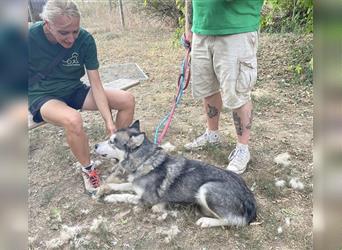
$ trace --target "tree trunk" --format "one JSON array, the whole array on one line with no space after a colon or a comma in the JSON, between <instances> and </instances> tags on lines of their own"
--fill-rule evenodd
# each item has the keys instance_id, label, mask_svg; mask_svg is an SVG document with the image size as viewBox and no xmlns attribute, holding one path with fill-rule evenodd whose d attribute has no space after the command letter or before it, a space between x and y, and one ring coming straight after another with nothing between
<instances>
[{"instance_id":1,"label":"tree trunk","mask_svg":"<svg viewBox=\"0 0 342 250\"><path fill-rule=\"evenodd\" d=\"M118 0L119 11L120 15L121 24L123 29L125 29L124 15L123 13L122 0Z\"/></svg>"},{"instance_id":2,"label":"tree trunk","mask_svg":"<svg viewBox=\"0 0 342 250\"><path fill-rule=\"evenodd\" d=\"M112 4L111 0L107 0L109 1L109 9L111 15L112 9Z\"/></svg>"},{"instance_id":3,"label":"tree trunk","mask_svg":"<svg viewBox=\"0 0 342 250\"><path fill-rule=\"evenodd\" d=\"M31 1L29 1L28 4L28 10L29 14L30 22L35 22L35 19L33 15L32 6Z\"/></svg>"}]
</instances>

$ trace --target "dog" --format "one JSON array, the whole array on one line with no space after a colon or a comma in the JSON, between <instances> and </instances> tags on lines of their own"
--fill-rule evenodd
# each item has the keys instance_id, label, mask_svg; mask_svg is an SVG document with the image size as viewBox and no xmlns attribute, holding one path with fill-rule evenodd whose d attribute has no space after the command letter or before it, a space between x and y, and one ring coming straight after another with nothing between
<instances>
[{"instance_id":1,"label":"dog","mask_svg":"<svg viewBox=\"0 0 342 250\"><path fill-rule=\"evenodd\" d=\"M120 203L141 204L151 206L153 211L162 211L166 205L178 203L185 204L198 204L205 216L197 220L196 224L201 227L234 226L243 226L249 224L256 219L256 201L253 194L240 176L232 172L202 162L168 154L157 145L152 143L140 129L140 121L135 121L130 127L119 130L111 136L109 140L95 145L95 153L114 160L128 173L128 182L107 184L100 187L99 195L109 190L122 192L108 195L103 199L107 202Z\"/></svg>"}]
</instances>

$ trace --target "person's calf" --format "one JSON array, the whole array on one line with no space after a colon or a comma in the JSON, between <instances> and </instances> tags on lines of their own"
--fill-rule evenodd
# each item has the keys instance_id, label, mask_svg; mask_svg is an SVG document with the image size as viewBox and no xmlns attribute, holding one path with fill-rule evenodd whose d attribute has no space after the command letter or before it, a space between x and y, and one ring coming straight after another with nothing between
<instances>
[{"instance_id":1,"label":"person's calf","mask_svg":"<svg viewBox=\"0 0 342 250\"><path fill-rule=\"evenodd\" d=\"M238 142L243 144L247 144L249 143L250 133L252 125L252 117L253 119L252 112L252 106L251 102L249 102L237 109L233 110L233 114L232 112L234 124L236 131Z\"/></svg>"},{"instance_id":2,"label":"person's calf","mask_svg":"<svg viewBox=\"0 0 342 250\"><path fill-rule=\"evenodd\" d=\"M90 155L89 142L88 137L84 130L83 126L83 122L80 115L79 113L78 116L69 117L65 122L64 120L64 126L67 141L70 148L73 154L80 163L80 164L85 165L89 165L90 163Z\"/></svg>"},{"instance_id":3,"label":"person's calf","mask_svg":"<svg viewBox=\"0 0 342 250\"><path fill-rule=\"evenodd\" d=\"M118 129L127 127L132 123L134 115L135 107L135 99L133 95L131 93L127 92L126 95L126 101L124 105L122 105L122 108L118 110L116 117L116 126Z\"/></svg>"}]
</instances>

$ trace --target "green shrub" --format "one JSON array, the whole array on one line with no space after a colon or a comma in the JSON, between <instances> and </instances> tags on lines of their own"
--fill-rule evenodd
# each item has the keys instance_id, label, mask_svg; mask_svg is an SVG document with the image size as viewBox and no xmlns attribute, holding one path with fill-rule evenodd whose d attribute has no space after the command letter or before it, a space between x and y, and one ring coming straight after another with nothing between
<instances>
[{"instance_id":1,"label":"green shrub","mask_svg":"<svg viewBox=\"0 0 342 250\"><path fill-rule=\"evenodd\" d=\"M261 23L261 30L268 32L284 32L313 33L313 0L290 0L286 1L282 0L265 0L262 16Z\"/></svg>"},{"instance_id":2,"label":"green shrub","mask_svg":"<svg viewBox=\"0 0 342 250\"><path fill-rule=\"evenodd\" d=\"M265 0L262 13L261 22L261 30L267 32L282 32L313 33L313 0ZM178 44L179 37L184 33L185 20L184 16L185 12L185 0L136 0L137 2L144 3L144 9L146 13L163 21L171 22L176 27L175 34L174 44ZM301 71L298 67L297 71Z\"/></svg>"},{"instance_id":3,"label":"green shrub","mask_svg":"<svg viewBox=\"0 0 342 250\"><path fill-rule=\"evenodd\" d=\"M313 46L312 39L311 41L307 43L300 46L295 46L293 50L291 52L291 65L288 69L293 72L294 75L293 82L297 84L308 85L312 85L313 83Z\"/></svg>"},{"instance_id":4,"label":"green shrub","mask_svg":"<svg viewBox=\"0 0 342 250\"><path fill-rule=\"evenodd\" d=\"M180 9L180 5L176 3L183 1L181 0L144 0L144 9L149 15L159 19L162 21L167 22L177 27L181 24L180 23L179 21L182 16L184 16L183 12Z\"/></svg>"}]
</instances>

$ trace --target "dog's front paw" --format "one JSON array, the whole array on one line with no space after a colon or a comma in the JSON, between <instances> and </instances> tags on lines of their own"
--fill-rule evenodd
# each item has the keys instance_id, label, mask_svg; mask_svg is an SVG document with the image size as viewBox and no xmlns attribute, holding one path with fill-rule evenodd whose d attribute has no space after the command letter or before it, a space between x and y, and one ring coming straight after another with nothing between
<instances>
[{"instance_id":1,"label":"dog's front paw","mask_svg":"<svg viewBox=\"0 0 342 250\"><path fill-rule=\"evenodd\" d=\"M140 198L138 196L130 194L113 194L105 197L104 200L105 202L114 203L121 203L138 204L140 200Z\"/></svg>"},{"instance_id":2,"label":"dog's front paw","mask_svg":"<svg viewBox=\"0 0 342 250\"><path fill-rule=\"evenodd\" d=\"M110 187L106 184L102 184L104 185L100 185L100 186L97 190L95 195L95 199L99 199L101 198L106 194L107 194L111 191Z\"/></svg>"},{"instance_id":3,"label":"dog's front paw","mask_svg":"<svg viewBox=\"0 0 342 250\"><path fill-rule=\"evenodd\" d=\"M196 225L200 226L202 228L207 228L212 227L219 226L218 219L206 217L203 217L201 218L196 221Z\"/></svg>"},{"instance_id":4,"label":"dog's front paw","mask_svg":"<svg viewBox=\"0 0 342 250\"><path fill-rule=\"evenodd\" d=\"M163 213L167 212L165 206L166 208L166 204L164 203L160 203L153 205L151 209L153 213Z\"/></svg>"},{"instance_id":5,"label":"dog's front paw","mask_svg":"<svg viewBox=\"0 0 342 250\"><path fill-rule=\"evenodd\" d=\"M120 197L116 197L118 196L114 194L110 195L106 195L108 196L104 197L104 201L109 203L113 203L115 204L121 202L119 198Z\"/></svg>"}]
</instances>

